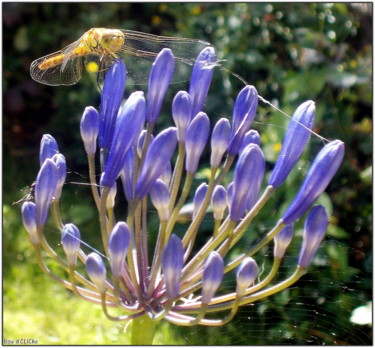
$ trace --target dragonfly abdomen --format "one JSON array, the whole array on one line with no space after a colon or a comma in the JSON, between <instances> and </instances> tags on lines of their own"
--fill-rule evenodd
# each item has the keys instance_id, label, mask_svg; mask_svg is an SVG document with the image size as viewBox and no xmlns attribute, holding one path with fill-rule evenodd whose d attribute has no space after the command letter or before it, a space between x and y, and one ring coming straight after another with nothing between
<instances>
[{"instance_id":1,"label":"dragonfly abdomen","mask_svg":"<svg viewBox=\"0 0 375 348\"><path fill-rule=\"evenodd\" d=\"M60 54L53 57L47 59L42 62L38 65L38 68L41 70L45 70L59 65L62 64L63 61L65 57L65 54Z\"/></svg>"}]
</instances>

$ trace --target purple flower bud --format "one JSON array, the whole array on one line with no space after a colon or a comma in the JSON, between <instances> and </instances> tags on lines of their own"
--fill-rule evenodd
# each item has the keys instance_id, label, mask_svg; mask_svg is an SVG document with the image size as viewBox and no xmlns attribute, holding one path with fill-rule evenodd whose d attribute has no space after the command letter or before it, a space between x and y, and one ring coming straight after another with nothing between
<instances>
[{"instance_id":1,"label":"purple flower bud","mask_svg":"<svg viewBox=\"0 0 375 348\"><path fill-rule=\"evenodd\" d=\"M227 202L227 204L230 208L233 197L234 183L234 182L232 181L227 187L227 198L226 196Z\"/></svg>"},{"instance_id":2,"label":"purple flower bud","mask_svg":"<svg viewBox=\"0 0 375 348\"><path fill-rule=\"evenodd\" d=\"M163 252L161 264L164 275L167 296L171 299L175 299L179 293L181 273L182 272L184 252L182 242L175 234L172 234Z\"/></svg>"},{"instance_id":3,"label":"purple flower bud","mask_svg":"<svg viewBox=\"0 0 375 348\"><path fill-rule=\"evenodd\" d=\"M88 255L86 259L86 271L88 275L91 280L96 286L98 289L100 293L104 293L106 287L105 283L106 279L106 271L105 266L102 259L98 254L93 252Z\"/></svg>"},{"instance_id":4,"label":"purple flower bud","mask_svg":"<svg viewBox=\"0 0 375 348\"><path fill-rule=\"evenodd\" d=\"M291 120L285 136L281 151L278 157L276 164L269 180L268 184L276 188L283 183L304 150L310 138L310 130L313 125L315 113L315 103L312 101L307 101L299 106L295 112Z\"/></svg>"},{"instance_id":5,"label":"purple flower bud","mask_svg":"<svg viewBox=\"0 0 375 348\"><path fill-rule=\"evenodd\" d=\"M55 200L59 200L61 196L63 185L65 184L66 174L66 162L65 157L61 154L55 154L52 158L52 159L56 165L57 169L57 182L56 189L54 195L53 195Z\"/></svg>"},{"instance_id":6,"label":"purple flower bud","mask_svg":"<svg viewBox=\"0 0 375 348\"><path fill-rule=\"evenodd\" d=\"M216 168L220 165L223 155L227 149L229 142L229 138L231 130L229 121L225 118L221 118L216 124L212 132L211 141L211 157L210 161L211 167Z\"/></svg>"},{"instance_id":7,"label":"purple flower bud","mask_svg":"<svg viewBox=\"0 0 375 348\"><path fill-rule=\"evenodd\" d=\"M58 174L57 168L55 164L52 159L46 159L43 164L38 174L35 185L35 194L36 216L36 220L37 226L42 226L46 223L49 207L52 201L53 196L56 190Z\"/></svg>"},{"instance_id":8,"label":"purple flower bud","mask_svg":"<svg viewBox=\"0 0 375 348\"><path fill-rule=\"evenodd\" d=\"M205 113L201 112L196 115L196 116L192 121L189 126L186 133L186 141L185 145L186 151L186 160L185 167L187 172L191 174L195 173L198 167L199 160L202 153L205 147L208 137L210 129L210 124L209 119Z\"/></svg>"},{"instance_id":9,"label":"purple flower bud","mask_svg":"<svg viewBox=\"0 0 375 348\"><path fill-rule=\"evenodd\" d=\"M170 198L170 194L169 189L166 183L159 179L157 179L155 183L150 192L150 194L151 200L156 209L157 209L160 221L166 221L169 219L170 215L169 208Z\"/></svg>"},{"instance_id":10,"label":"purple flower bud","mask_svg":"<svg viewBox=\"0 0 375 348\"><path fill-rule=\"evenodd\" d=\"M215 293L220 285L223 278L224 267L224 263L222 257L217 252L213 251L209 255L204 266L202 280L202 300L201 298L203 304L208 304L211 300L215 294Z\"/></svg>"},{"instance_id":11,"label":"purple flower bud","mask_svg":"<svg viewBox=\"0 0 375 348\"><path fill-rule=\"evenodd\" d=\"M188 125L189 126L191 119L192 109L191 100L189 94L185 91L179 91L176 95L173 101L172 106L172 116L178 131L177 136L179 142L184 143L185 141L185 136Z\"/></svg>"},{"instance_id":12,"label":"purple flower bud","mask_svg":"<svg viewBox=\"0 0 375 348\"><path fill-rule=\"evenodd\" d=\"M254 283L255 280L258 274L258 268L257 264L254 259L250 257L246 257L241 263L238 269L237 274L237 286L236 291L239 296L239 297L243 296L247 288L249 288L252 283Z\"/></svg>"},{"instance_id":13,"label":"purple flower bud","mask_svg":"<svg viewBox=\"0 0 375 348\"><path fill-rule=\"evenodd\" d=\"M96 154L96 141L99 133L100 119L98 111L93 107L86 107L82 117L80 125L80 129L81 137L83 141L86 153L90 156Z\"/></svg>"},{"instance_id":14,"label":"purple flower bud","mask_svg":"<svg viewBox=\"0 0 375 348\"><path fill-rule=\"evenodd\" d=\"M289 207L283 215L282 221L286 224L291 224L301 217L310 207L326 188L337 171L342 161L344 154L344 143L339 140L336 140L324 146L322 150L319 152L311 166L301 187L297 195Z\"/></svg>"},{"instance_id":15,"label":"purple flower bud","mask_svg":"<svg viewBox=\"0 0 375 348\"><path fill-rule=\"evenodd\" d=\"M77 260L77 255L80 248L80 244L81 238L80 233L77 227L71 223L64 225L62 231L61 242L68 261L68 266L76 266Z\"/></svg>"},{"instance_id":16,"label":"purple flower bud","mask_svg":"<svg viewBox=\"0 0 375 348\"><path fill-rule=\"evenodd\" d=\"M234 179L233 194L230 206L230 216L231 220L236 221L240 220L243 217L245 210L249 208L249 199L259 194L260 187L264 176L265 166L265 160L262 152L258 145L254 144L250 144L244 149L239 158L234 173Z\"/></svg>"},{"instance_id":17,"label":"purple flower bud","mask_svg":"<svg viewBox=\"0 0 375 348\"><path fill-rule=\"evenodd\" d=\"M227 192L225 188L221 185L217 185L213 191L212 197L211 199L211 203L213 211L214 219L217 220L222 220L224 215L224 213L227 207Z\"/></svg>"},{"instance_id":18,"label":"purple flower bud","mask_svg":"<svg viewBox=\"0 0 375 348\"><path fill-rule=\"evenodd\" d=\"M284 255L286 250L290 243L293 237L294 228L293 224L289 224L280 231L274 238L274 257L280 260L282 259Z\"/></svg>"},{"instance_id":19,"label":"purple flower bud","mask_svg":"<svg viewBox=\"0 0 375 348\"><path fill-rule=\"evenodd\" d=\"M328 217L326 209L322 206L319 205L312 208L309 214L306 219L304 229L304 233L302 246L299 257L298 265L303 268L307 268L311 262L326 232L328 224Z\"/></svg>"},{"instance_id":20,"label":"purple flower bud","mask_svg":"<svg viewBox=\"0 0 375 348\"><path fill-rule=\"evenodd\" d=\"M242 142L239 152L240 154L244 149L245 147L251 144L255 144L259 146L260 146L260 138L259 133L255 130L249 130L245 135Z\"/></svg>"},{"instance_id":21,"label":"purple flower bud","mask_svg":"<svg viewBox=\"0 0 375 348\"><path fill-rule=\"evenodd\" d=\"M109 149L115 132L116 119L124 93L126 80L126 68L124 63L121 59L117 59L111 66L106 73L101 99L100 112L100 118L99 141L100 148L104 148Z\"/></svg>"},{"instance_id":22,"label":"purple flower bud","mask_svg":"<svg viewBox=\"0 0 375 348\"><path fill-rule=\"evenodd\" d=\"M189 93L191 98L192 108L192 119L202 110L205 99L206 98L211 81L213 73L213 69L217 66L216 60L216 56L215 51L213 47L205 47L198 56L194 65L190 82Z\"/></svg>"},{"instance_id":23,"label":"purple flower bud","mask_svg":"<svg viewBox=\"0 0 375 348\"><path fill-rule=\"evenodd\" d=\"M117 278L121 277L122 272L124 265L126 255L128 251L129 244L130 238L130 231L127 224L124 222L118 222L114 227L110 235L108 245L108 251L110 260L110 264L112 272L114 277Z\"/></svg>"},{"instance_id":24,"label":"purple flower bud","mask_svg":"<svg viewBox=\"0 0 375 348\"><path fill-rule=\"evenodd\" d=\"M148 123L153 124L155 123L160 113L161 105L173 76L175 63L174 61L174 57L170 49L163 49L158 55L152 66L149 81L148 93L147 100L147 109L146 118Z\"/></svg>"},{"instance_id":25,"label":"purple flower bud","mask_svg":"<svg viewBox=\"0 0 375 348\"><path fill-rule=\"evenodd\" d=\"M125 196L128 202L133 200L134 198L134 191L133 187L134 183L133 181L134 173L134 166L135 160L134 149L131 147L127 152L125 156L123 169L121 170L120 175L122 183Z\"/></svg>"},{"instance_id":26,"label":"purple flower bud","mask_svg":"<svg viewBox=\"0 0 375 348\"><path fill-rule=\"evenodd\" d=\"M147 195L156 181L163 171L174 152L177 142L177 131L175 127L170 127L158 134L150 145L145 160L140 177L137 183L135 194L138 199L141 199Z\"/></svg>"},{"instance_id":27,"label":"purple flower bud","mask_svg":"<svg viewBox=\"0 0 375 348\"><path fill-rule=\"evenodd\" d=\"M123 167L126 153L133 144L135 140L138 136L143 126L145 118L145 100L143 96L143 92L133 92L125 104L120 110L117 120L112 142L105 168L105 172L102 179L102 186L112 186Z\"/></svg>"},{"instance_id":28,"label":"purple flower bud","mask_svg":"<svg viewBox=\"0 0 375 348\"><path fill-rule=\"evenodd\" d=\"M40 243L39 238L37 233L36 218L36 207L34 202L25 202L22 206L22 214L23 224L28 233L29 233L31 242L35 245Z\"/></svg>"},{"instance_id":29,"label":"purple flower bud","mask_svg":"<svg viewBox=\"0 0 375 348\"><path fill-rule=\"evenodd\" d=\"M206 183L202 183L197 189L195 195L194 194L193 204L194 208L193 209L193 219L195 218L199 211L202 205L207 192L208 186Z\"/></svg>"},{"instance_id":30,"label":"purple flower bud","mask_svg":"<svg viewBox=\"0 0 375 348\"><path fill-rule=\"evenodd\" d=\"M58 146L56 141L51 135L47 134L44 134L42 138L40 146L40 152L39 156L40 162L40 166L42 166L45 160L52 157L59 152Z\"/></svg>"},{"instance_id":31,"label":"purple flower bud","mask_svg":"<svg viewBox=\"0 0 375 348\"><path fill-rule=\"evenodd\" d=\"M159 178L161 180L168 185L169 185L170 181L172 177L172 166L170 161L168 161L168 162L162 173Z\"/></svg>"},{"instance_id":32,"label":"purple flower bud","mask_svg":"<svg viewBox=\"0 0 375 348\"><path fill-rule=\"evenodd\" d=\"M146 136L147 131L143 129L138 139L137 144L137 153L139 158L143 157L142 156L142 153ZM152 134L150 138L150 144L153 141L154 137Z\"/></svg>"},{"instance_id":33,"label":"purple flower bud","mask_svg":"<svg viewBox=\"0 0 375 348\"><path fill-rule=\"evenodd\" d=\"M244 138L245 134L249 129L253 121L255 116L258 103L258 95L257 91L254 86L247 86L242 89L237 98L235 102L233 113L233 123L230 136L230 142L228 148L228 154L232 155L236 155L238 153Z\"/></svg>"}]
</instances>

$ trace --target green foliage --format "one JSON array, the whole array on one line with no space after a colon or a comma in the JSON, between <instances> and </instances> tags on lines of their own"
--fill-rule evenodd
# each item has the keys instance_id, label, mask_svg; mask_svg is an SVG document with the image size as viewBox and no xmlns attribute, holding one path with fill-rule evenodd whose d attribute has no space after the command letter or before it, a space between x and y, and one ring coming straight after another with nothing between
<instances>
[{"instance_id":1,"label":"green foliage","mask_svg":"<svg viewBox=\"0 0 375 348\"><path fill-rule=\"evenodd\" d=\"M372 85L372 19L371 4L316 3L41 3L3 3L3 119L4 141L3 230L4 338L34 337L41 344L126 344L130 342L124 326L107 321L99 307L80 300L47 278L36 265L34 254L20 220L20 206L11 204L26 194L20 189L32 183L37 173L39 144L42 134L52 133L67 159L70 170L62 201L64 219L80 226L88 243L97 247L96 211L89 200L89 189L70 182L87 182L87 168L78 130L79 119L85 106L99 106L99 97L88 74L72 87L50 87L34 83L29 76L29 64L35 59L63 48L91 27L108 27L128 29L161 35L188 37L206 40L213 44L224 68L240 75L259 90L259 94L290 115L303 100L311 99L316 102L317 114L315 132L328 139L342 139L346 145L346 157L341 169L321 200L331 211L332 215L327 240L319 252L309 273L292 288L255 305L242 308L232 322L221 328L191 328L175 327L165 323L158 326L155 343L164 344L354 344L370 344L369 327L350 323L350 316L353 310L371 301L372 243L371 239L372 213ZM271 227L294 196L311 160L323 143L313 135L310 147L290 176L259 216L234 253L253 243ZM288 118L261 102L254 126L260 133L269 171L276 159ZM213 122L222 116L230 116L234 100L243 83L223 69L215 74L205 109ZM296 235L282 269L281 279L291 272L295 264L301 241L301 226L297 226ZM170 123L170 107L164 107L158 128ZM262 255L265 269L269 268L270 246ZM196 243L202 244L206 235L203 229ZM52 239L58 244L58 232L51 229ZM233 279L223 285L229 289L233 287ZM213 225L207 222L203 228L210 229Z\"/></svg>"}]
</instances>

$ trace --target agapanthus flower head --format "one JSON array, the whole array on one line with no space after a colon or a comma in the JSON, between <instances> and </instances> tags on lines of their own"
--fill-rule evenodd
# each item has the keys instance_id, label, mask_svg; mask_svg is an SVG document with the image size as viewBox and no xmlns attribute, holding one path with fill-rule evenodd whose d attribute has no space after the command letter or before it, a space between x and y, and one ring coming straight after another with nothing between
<instances>
[{"instance_id":1,"label":"agapanthus flower head","mask_svg":"<svg viewBox=\"0 0 375 348\"><path fill-rule=\"evenodd\" d=\"M280 260L282 259L284 255L286 250L290 243L293 237L294 228L293 224L289 224L284 227L281 232L278 233L274 238L274 257Z\"/></svg>"},{"instance_id":2,"label":"agapanthus flower head","mask_svg":"<svg viewBox=\"0 0 375 348\"><path fill-rule=\"evenodd\" d=\"M213 47L207 47L201 51L196 60L194 65L190 82L189 94L191 98L192 108L192 119L201 111L209 89L212 78L214 68L217 66L216 56L215 51Z\"/></svg>"},{"instance_id":3,"label":"agapanthus flower head","mask_svg":"<svg viewBox=\"0 0 375 348\"><path fill-rule=\"evenodd\" d=\"M239 158L235 168L234 177L233 194L230 206L230 216L231 220L236 221L240 220L243 216L245 211L249 208L249 198L254 201L254 197L257 198L264 175L265 167L265 160L262 152L258 145L254 144L250 144L244 149Z\"/></svg>"},{"instance_id":4,"label":"agapanthus flower head","mask_svg":"<svg viewBox=\"0 0 375 348\"><path fill-rule=\"evenodd\" d=\"M169 49L162 50L153 65L149 80L147 102L142 92L133 92L125 103L121 102L125 86L126 68L122 60L117 59L106 73L101 102L100 114L92 107L86 108L80 124L81 134L88 158L90 186L98 213L102 247L94 245L105 254L98 251L86 256L80 245L90 246L81 240L80 232L75 225L62 223L65 214L60 214L61 193L66 177L65 157L59 153L56 141L49 134L43 137L40 153L41 166L35 185L35 202L26 202L22 207L22 218L43 270L85 300L101 304L105 317L114 321L141 320L167 320L174 324L215 326L224 324L233 318L239 307L269 296L288 287L301 277L310 263L324 235L329 220L323 207L314 207L306 219L304 239L296 271L279 281L279 266L293 235L293 222L308 210L314 201L326 187L341 163L345 147L341 141L334 141L323 148L314 161L298 194L277 224L261 237L248 250L244 241L241 253L238 241L246 234L252 221L268 215L258 213L272 197L276 188L283 182L301 153L309 137L315 108L312 100L302 104L296 111L284 141L283 147L267 187L260 195L265 173L265 158L260 147L260 137L257 131L249 130L255 116L260 97L254 86L246 86L239 93L234 105L232 121L222 117L216 122L211 135L211 146L206 144L210 135L210 119L202 110L212 77L213 70L218 64L213 47L206 47L199 55L194 65L188 93L179 91L172 102L172 114L176 127L167 128L155 134L156 123L174 71L175 58ZM62 232L61 239L67 262L62 259L49 243L49 238L44 238L44 229L51 203L54 223ZM258 267L255 259L262 257L262 265L269 253L253 256L274 239L275 244L272 268L266 267L259 282L254 284L258 275ZM50 257L66 270L61 277L48 268L49 262L42 262L45 256ZM126 208L116 206L124 199L115 199L117 191L117 180L120 175L126 201ZM222 290L232 287L224 294L217 294L225 274L229 277L236 275L236 285L230 280ZM204 167L201 158L206 146L211 150L210 162ZM96 167L96 142L99 135L100 167ZM118 34L113 41L122 44L121 31L109 30ZM81 261L86 265L87 275L81 274ZM226 316L214 317L218 311L228 311ZM109 264L108 280L104 257ZM202 224L211 228L201 233ZM144 42L144 50L154 42ZM181 219L185 212L189 214L189 219ZM190 39L182 39L180 49L184 42L189 43ZM208 181L198 185L196 179ZM180 53L177 61L184 59ZM193 198L193 204L185 204Z\"/></svg>"},{"instance_id":5,"label":"agapanthus flower head","mask_svg":"<svg viewBox=\"0 0 375 348\"><path fill-rule=\"evenodd\" d=\"M221 185L217 185L214 190L212 195L211 202L214 218L216 220L222 220L224 216L224 213L228 205L227 204L227 193L225 188Z\"/></svg>"},{"instance_id":6,"label":"agapanthus flower head","mask_svg":"<svg viewBox=\"0 0 375 348\"><path fill-rule=\"evenodd\" d=\"M294 222L302 216L311 206L326 188L337 171L342 161L344 154L344 143L339 140L335 140L324 146L324 147L318 154L312 164L297 195L289 207L283 215L282 219L285 224L289 224Z\"/></svg>"},{"instance_id":7,"label":"agapanthus flower head","mask_svg":"<svg viewBox=\"0 0 375 348\"><path fill-rule=\"evenodd\" d=\"M91 280L96 286L98 289L100 293L104 293L106 286L105 281L106 283L106 269L102 259L97 253L93 252L88 255L86 259L86 271L88 275Z\"/></svg>"},{"instance_id":8,"label":"agapanthus flower head","mask_svg":"<svg viewBox=\"0 0 375 348\"><path fill-rule=\"evenodd\" d=\"M55 154L59 153L58 145L56 141L52 136L48 134L44 134L41 141L40 145L40 149L39 156L40 166L42 166L45 160L49 158L52 158Z\"/></svg>"},{"instance_id":9,"label":"agapanthus flower head","mask_svg":"<svg viewBox=\"0 0 375 348\"><path fill-rule=\"evenodd\" d=\"M163 180L157 179L150 192L150 194L151 200L156 209L157 209L160 221L168 221L168 220L170 216L169 206L170 200L170 193L169 189L167 185Z\"/></svg>"},{"instance_id":10,"label":"agapanthus flower head","mask_svg":"<svg viewBox=\"0 0 375 348\"><path fill-rule=\"evenodd\" d=\"M103 86L103 90L101 98L100 112L99 147L109 150L115 131L116 118L121 104L125 88L126 80L126 67L124 63L121 59L117 59L111 66L106 73L106 75Z\"/></svg>"},{"instance_id":11,"label":"agapanthus flower head","mask_svg":"<svg viewBox=\"0 0 375 348\"><path fill-rule=\"evenodd\" d=\"M173 100L172 107L172 113L173 119L178 131L177 136L179 142L184 144L185 140L185 136L188 125L189 126L192 116L192 110L191 99L189 95L186 91L179 91L176 95Z\"/></svg>"},{"instance_id":12,"label":"agapanthus flower head","mask_svg":"<svg viewBox=\"0 0 375 348\"><path fill-rule=\"evenodd\" d=\"M186 157L185 168L188 173L195 173L198 167L199 160L207 142L208 137L210 128L210 122L208 117L204 112L199 112L192 121L189 126L186 133L186 140L185 144L186 152Z\"/></svg>"},{"instance_id":13,"label":"agapanthus flower head","mask_svg":"<svg viewBox=\"0 0 375 348\"><path fill-rule=\"evenodd\" d=\"M298 265L303 268L307 268L311 262L326 232L328 224L328 217L326 209L322 205L318 205L313 207L310 212L305 221L303 241L298 261Z\"/></svg>"},{"instance_id":14,"label":"agapanthus flower head","mask_svg":"<svg viewBox=\"0 0 375 348\"><path fill-rule=\"evenodd\" d=\"M35 185L35 193L36 215L36 222L37 226L43 226L45 223L47 218L49 207L52 202L53 196L56 190L58 177L58 172L57 167L53 160L48 158L44 162L38 174Z\"/></svg>"},{"instance_id":15,"label":"agapanthus flower head","mask_svg":"<svg viewBox=\"0 0 375 348\"><path fill-rule=\"evenodd\" d=\"M147 107L146 118L148 123L153 124L155 123L160 113L161 105L173 76L175 63L174 61L174 57L170 49L164 48L158 55L153 64L150 75L148 87L147 102Z\"/></svg>"},{"instance_id":16,"label":"agapanthus flower head","mask_svg":"<svg viewBox=\"0 0 375 348\"><path fill-rule=\"evenodd\" d=\"M229 121L225 118L221 118L216 124L212 132L211 141L211 155L210 164L212 168L217 168L220 164L223 156L228 147L231 128Z\"/></svg>"},{"instance_id":17,"label":"agapanthus flower head","mask_svg":"<svg viewBox=\"0 0 375 348\"><path fill-rule=\"evenodd\" d=\"M203 271L202 282L202 296L201 300L203 304L208 304L214 296L222 281L224 273L224 262L221 256L217 252L213 251L209 255L205 263Z\"/></svg>"},{"instance_id":18,"label":"agapanthus flower head","mask_svg":"<svg viewBox=\"0 0 375 348\"><path fill-rule=\"evenodd\" d=\"M250 86L248 85L241 90L235 102L233 113L231 133L230 134L230 140L228 148L228 153L231 155L236 155L239 151L246 133L249 129L254 119L258 105L258 95L257 91L254 86Z\"/></svg>"},{"instance_id":19,"label":"agapanthus flower head","mask_svg":"<svg viewBox=\"0 0 375 348\"><path fill-rule=\"evenodd\" d=\"M61 242L68 261L68 265L75 267L77 262L77 255L80 248L81 237L78 228L74 224L70 223L69 224L65 224L62 230L61 238Z\"/></svg>"},{"instance_id":20,"label":"agapanthus flower head","mask_svg":"<svg viewBox=\"0 0 375 348\"><path fill-rule=\"evenodd\" d=\"M142 92L134 92L128 99L123 107L120 109L107 161L105 167L105 172L102 179L101 185L111 187L119 175L122 169L125 158L127 152L139 135L144 124L145 118L145 100Z\"/></svg>"},{"instance_id":21,"label":"agapanthus flower head","mask_svg":"<svg viewBox=\"0 0 375 348\"><path fill-rule=\"evenodd\" d=\"M128 225L124 222L118 222L114 227L111 232L109 239L108 246L108 252L110 260L110 264L112 272L114 277L117 278L121 277L124 265L125 257L128 251L129 244L130 240L130 231Z\"/></svg>"},{"instance_id":22,"label":"agapanthus flower head","mask_svg":"<svg viewBox=\"0 0 375 348\"><path fill-rule=\"evenodd\" d=\"M25 228L29 234L31 242L35 245L40 243L40 241L37 233L36 216L36 207L34 202L24 202L22 206L22 216L23 224Z\"/></svg>"},{"instance_id":23,"label":"agapanthus flower head","mask_svg":"<svg viewBox=\"0 0 375 348\"><path fill-rule=\"evenodd\" d=\"M96 153L96 149L97 145L96 145L98 134L99 136L100 119L98 111L94 107L86 107L82 117L80 125L80 132L84 145L87 155L92 156Z\"/></svg>"},{"instance_id":24,"label":"agapanthus flower head","mask_svg":"<svg viewBox=\"0 0 375 348\"><path fill-rule=\"evenodd\" d=\"M237 271L237 284L236 291L239 297L243 296L247 288L249 288L252 283L254 283L255 280L258 274L258 267L256 262L253 258L249 257L246 257L241 263Z\"/></svg>"},{"instance_id":25,"label":"agapanthus flower head","mask_svg":"<svg viewBox=\"0 0 375 348\"><path fill-rule=\"evenodd\" d=\"M163 251L161 264L163 271L165 284L166 288L166 292L169 299L175 299L179 293L181 273L183 265L184 252L182 242L179 237L174 234L172 234L167 244Z\"/></svg>"},{"instance_id":26,"label":"agapanthus flower head","mask_svg":"<svg viewBox=\"0 0 375 348\"><path fill-rule=\"evenodd\" d=\"M162 173L175 150L177 142L177 131L175 127L171 127L158 134L150 145L145 160L139 179L137 183L135 192L136 198L141 199L150 192L151 188Z\"/></svg>"},{"instance_id":27,"label":"agapanthus flower head","mask_svg":"<svg viewBox=\"0 0 375 348\"><path fill-rule=\"evenodd\" d=\"M315 114L315 103L312 101L307 101L300 105L295 112L291 120L285 136L281 151L269 180L269 184L275 188L279 186L283 183L297 161L303 152L310 138L311 130L313 125Z\"/></svg>"}]
</instances>

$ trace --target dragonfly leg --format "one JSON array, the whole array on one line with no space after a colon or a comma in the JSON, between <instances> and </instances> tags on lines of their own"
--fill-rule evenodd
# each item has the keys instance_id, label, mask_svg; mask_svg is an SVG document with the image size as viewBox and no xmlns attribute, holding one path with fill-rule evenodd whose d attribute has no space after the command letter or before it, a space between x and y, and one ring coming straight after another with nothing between
<instances>
[{"instance_id":1,"label":"dragonfly leg","mask_svg":"<svg viewBox=\"0 0 375 348\"><path fill-rule=\"evenodd\" d=\"M111 56L115 61L117 58L119 58L119 56L115 54L112 50L108 49L105 49L106 56L107 55Z\"/></svg>"}]
</instances>

